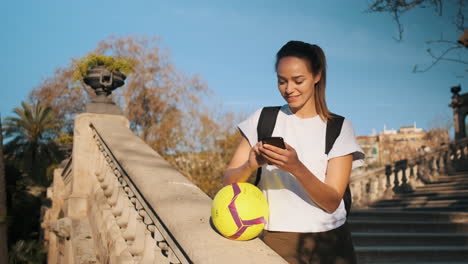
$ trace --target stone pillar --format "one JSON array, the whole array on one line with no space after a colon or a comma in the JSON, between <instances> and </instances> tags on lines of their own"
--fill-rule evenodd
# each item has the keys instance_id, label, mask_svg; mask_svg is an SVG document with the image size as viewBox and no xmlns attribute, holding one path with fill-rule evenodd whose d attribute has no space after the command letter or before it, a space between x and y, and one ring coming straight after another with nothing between
<instances>
[{"instance_id":1,"label":"stone pillar","mask_svg":"<svg viewBox=\"0 0 468 264\"><path fill-rule=\"evenodd\" d=\"M456 86L451 88L451 92L453 93L452 102L449 106L453 108L455 137L455 141L460 140L466 137L466 133L465 118L468 113L468 93L460 95L461 88L460 86Z\"/></svg>"},{"instance_id":2,"label":"stone pillar","mask_svg":"<svg viewBox=\"0 0 468 264\"><path fill-rule=\"evenodd\" d=\"M79 218L87 216L87 210L88 206L87 201L92 189L92 183L94 180L96 169L95 162L98 156L101 155L94 139L90 126L91 120L98 119L113 119L124 126L129 127L129 122L125 117L116 115L109 115L85 113L77 116L75 120L73 152L72 155L72 162L73 172L71 186L71 193L68 199L68 209L66 215L71 218Z\"/></svg>"}]
</instances>

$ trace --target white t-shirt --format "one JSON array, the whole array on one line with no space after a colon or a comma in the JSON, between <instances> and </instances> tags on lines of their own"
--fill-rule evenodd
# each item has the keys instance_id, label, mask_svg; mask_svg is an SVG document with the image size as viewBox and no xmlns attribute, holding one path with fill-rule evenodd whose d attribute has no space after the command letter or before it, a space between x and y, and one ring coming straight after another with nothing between
<instances>
[{"instance_id":1,"label":"white t-shirt","mask_svg":"<svg viewBox=\"0 0 468 264\"><path fill-rule=\"evenodd\" d=\"M343 225L346 219L346 214L343 199L336 211L330 214L319 207L309 196L303 187L294 176L271 165L265 165L262 169L261 180L258 187L262 190L268 200L270 212L269 219L265 229L271 231L298 232L322 232L331 230ZM351 122L345 119L340 133L328 155L325 154L326 123L318 116L303 119L298 117L291 112L287 103L279 111L272 136L282 136L284 141L295 149L300 160L318 179L325 183L327 164L329 159L353 153L353 169L361 166L364 162L364 154L356 140ZM259 109L247 119L239 124L238 127L252 146L258 142L257 135L257 124L262 109Z\"/></svg>"}]
</instances>

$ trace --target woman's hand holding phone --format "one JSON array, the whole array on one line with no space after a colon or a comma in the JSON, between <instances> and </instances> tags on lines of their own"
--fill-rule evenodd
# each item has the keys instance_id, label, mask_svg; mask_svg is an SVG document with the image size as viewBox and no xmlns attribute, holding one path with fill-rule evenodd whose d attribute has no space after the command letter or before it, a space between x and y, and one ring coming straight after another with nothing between
<instances>
[{"instance_id":1,"label":"woman's hand holding phone","mask_svg":"<svg viewBox=\"0 0 468 264\"><path fill-rule=\"evenodd\" d=\"M280 169L289 173L293 174L299 169L304 166L298 157L295 149L286 143L284 143L284 149L267 143L263 143L259 148L260 154L266 159L269 164L274 165Z\"/></svg>"},{"instance_id":2,"label":"woman's hand holding phone","mask_svg":"<svg viewBox=\"0 0 468 264\"><path fill-rule=\"evenodd\" d=\"M260 152L259 147L261 147L262 142L258 142L257 144L252 147L250 152L249 157L248 163L250 168L255 169L256 169L266 164L267 162L267 160L262 156Z\"/></svg>"}]
</instances>

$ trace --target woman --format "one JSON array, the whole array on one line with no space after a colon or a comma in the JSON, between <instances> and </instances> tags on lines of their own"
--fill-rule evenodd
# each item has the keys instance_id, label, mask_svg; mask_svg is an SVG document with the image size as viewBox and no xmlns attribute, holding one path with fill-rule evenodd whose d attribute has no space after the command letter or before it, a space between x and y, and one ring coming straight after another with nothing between
<instances>
[{"instance_id":1,"label":"woman","mask_svg":"<svg viewBox=\"0 0 468 264\"><path fill-rule=\"evenodd\" d=\"M326 69L325 55L320 47L299 41L290 41L277 52L276 67L279 91L287 103L279 111L272 136L279 136L284 138L286 150L267 144L262 144L257 137L257 125L261 110L257 111L238 126L243 137L235 152L233 157L224 174L224 185L239 182L246 182L259 167L263 167L259 187L267 197L270 209L270 216L263 235L263 241L290 263L356 263L355 256L350 234L346 222L346 212L342 198L349 181L352 168L362 165L364 155L355 138L351 122L345 119L340 133L328 155L324 154L326 123L331 116L325 101Z\"/></svg>"}]
</instances>

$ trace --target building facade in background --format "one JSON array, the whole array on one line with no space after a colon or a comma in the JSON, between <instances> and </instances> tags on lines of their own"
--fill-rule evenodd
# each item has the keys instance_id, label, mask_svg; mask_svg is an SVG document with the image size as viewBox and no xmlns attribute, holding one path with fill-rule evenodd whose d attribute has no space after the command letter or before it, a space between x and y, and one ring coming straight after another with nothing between
<instances>
[{"instance_id":1,"label":"building facade in background","mask_svg":"<svg viewBox=\"0 0 468 264\"><path fill-rule=\"evenodd\" d=\"M385 126L383 131L377 134L375 131L372 135L364 136L358 136L357 139L366 156L366 165L369 167L375 167L385 165L399 160L413 157L419 155L424 152L428 152L435 148L448 143L449 139L448 131L444 129L433 129L429 131L425 131L421 128L417 128L415 123L413 126L403 126L398 130L387 130Z\"/></svg>"}]
</instances>

